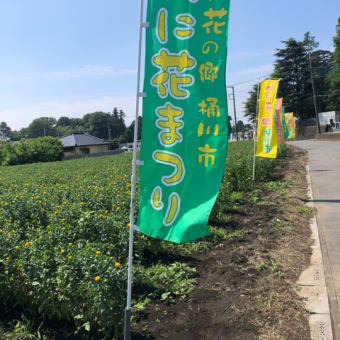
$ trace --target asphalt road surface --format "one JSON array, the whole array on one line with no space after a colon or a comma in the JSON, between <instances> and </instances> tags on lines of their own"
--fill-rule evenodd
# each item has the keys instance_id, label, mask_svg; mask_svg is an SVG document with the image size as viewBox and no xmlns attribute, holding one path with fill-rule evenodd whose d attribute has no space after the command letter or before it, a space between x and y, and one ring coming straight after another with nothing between
<instances>
[{"instance_id":1,"label":"asphalt road surface","mask_svg":"<svg viewBox=\"0 0 340 340\"><path fill-rule=\"evenodd\" d=\"M340 340L340 261L340 142L334 142L310 140L308 141L296 141L291 144L306 149L309 155L309 163L314 202L317 209L317 218L324 264L325 268L326 283L328 292L334 333L335 337Z\"/></svg>"}]
</instances>

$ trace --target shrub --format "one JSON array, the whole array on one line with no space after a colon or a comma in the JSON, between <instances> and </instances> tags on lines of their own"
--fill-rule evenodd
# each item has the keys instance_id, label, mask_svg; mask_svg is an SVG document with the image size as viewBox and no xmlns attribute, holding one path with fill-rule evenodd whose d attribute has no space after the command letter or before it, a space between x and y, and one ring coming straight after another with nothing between
<instances>
[{"instance_id":1,"label":"shrub","mask_svg":"<svg viewBox=\"0 0 340 340\"><path fill-rule=\"evenodd\" d=\"M19 142L7 142L1 146L0 151L2 150L1 154L0 159L2 165L15 165L39 162L51 162L61 160L63 157L63 148L61 142L57 138L51 137L41 137L41 138L22 140Z\"/></svg>"}]
</instances>

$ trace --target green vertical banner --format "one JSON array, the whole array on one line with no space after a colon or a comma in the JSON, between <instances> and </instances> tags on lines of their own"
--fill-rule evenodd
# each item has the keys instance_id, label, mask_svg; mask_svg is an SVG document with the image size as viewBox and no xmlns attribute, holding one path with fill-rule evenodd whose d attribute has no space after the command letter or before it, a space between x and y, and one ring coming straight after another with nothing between
<instances>
[{"instance_id":1,"label":"green vertical banner","mask_svg":"<svg viewBox=\"0 0 340 340\"><path fill-rule=\"evenodd\" d=\"M284 137L285 141L287 140L289 136L289 132L287 124L285 117L285 108L286 107L282 106L282 126L283 124Z\"/></svg>"},{"instance_id":2,"label":"green vertical banner","mask_svg":"<svg viewBox=\"0 0 340 340\"><path fill-rule=\"evenodd\" d=\"M148 0L147 16L144 92L146 96L143 100L143 126L140 158L144 163L140 168L140 186L138 226L140 232L153 237L178 243L184 243L208 235L207 222L219 190L224 169L227 149L228 133L228 116L225 78L230 0L183 0L179 1L159 0Z\"/></svg>"}]
</instances>

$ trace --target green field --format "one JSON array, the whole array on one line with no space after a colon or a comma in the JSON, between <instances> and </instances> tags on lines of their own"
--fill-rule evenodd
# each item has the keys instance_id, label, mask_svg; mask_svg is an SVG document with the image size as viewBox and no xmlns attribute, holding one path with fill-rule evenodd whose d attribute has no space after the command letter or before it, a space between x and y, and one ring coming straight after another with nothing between
<instances>
[{"instance_id":1,"label":"green field","mask_svg":"<svg viewBox=\"0 0 340 340\"><path fill-rule=\"evenodd\" d=\"M32 315L58 319L71 325L68 331L89 332L108 337L119 337L122 327L126 293L131 163L131 152L120 155L51 163L43 163L20 166L0 167L0 301L24 307ZM185 254L195 251L205 251L236 232L217 227L221 223L228 223L224 209L251 188L253 142L230 143L225 174L220 194L210 217L210 230L213 236L185 245L175 245L151 239L136 232L135 241L134 303L137 308L141 308L151 299L171 299L177 296L185 296L195 286L195 268L189 268L185 263L175 262L165 265L157 260L157 255L176 252ZM257 160L257 182L271 180L275 168L281 160ZM282 148L281 153L285 153L287 148Z\"/></svg>"}]
</instances>

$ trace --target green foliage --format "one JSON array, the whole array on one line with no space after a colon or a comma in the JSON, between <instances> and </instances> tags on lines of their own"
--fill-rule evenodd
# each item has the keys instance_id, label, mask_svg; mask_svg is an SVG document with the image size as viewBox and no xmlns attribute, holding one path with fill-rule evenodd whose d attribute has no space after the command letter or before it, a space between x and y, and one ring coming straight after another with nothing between
<instances>
[{"instance_id":1,"label":"green foliage","mask_svg":"<svg viewBox=\"0 0 340 340\"><path fill-rule=\"evenodd\" d=\"M336 34L334 38L334 45L335 49L333 55L334 65L330 74L328 78L330 88L327 100L328 102L328 110L340 110L340 18L339 16L338 21L336 28Z\"/></svg>"},{"instance_id":2,"label":"green foliage","mask_svg":"<svg viewBox=\"0 0 340 340\"><path fill-rule=\"evenodd\" d=\"M329 84L327 77L331 71L332 63L332 52L324 50L316 50L318 44L308 31L302 41L291 38L282 42L284 47L277 50L275 54L276 59L274 71L271 77L281 79L277 97L284 97L284 105L286 108L286 112L294 112L297 117L306 118L314 117L315 115L311 77L311 69L312 69L317 99L318 112L325 112L327 103L326 100L329 89ZM251 121L255 119L257 96L257 83L249 93L249 97L245 103L245 114ZM311 68L310 68L309 53L311 60Z\"/></svg>"},{"instance_id":3,"label":"green foliage","mask_svg":"<svg viewBox=\"0 0 340 340\"><path fill-rule=\"evenodd\" d=\"M150 292L148 296L152 298L157 298L163 300L170 300L177 297L181 297L183 298L192 291L196 282L196 270L183 263L175 262L169 265L158 264L149 268L139 267L138 266L135 272L135 276L140 285L146 286Z\"/></svg>"},{"instance_id":4,"label":"green foliage","mask_svg":"<svg viewBox=\"0 0 340 340\"><path fill-rule=\"evenodd\" d=\"M298 208L297 206L297 211L300 215L305 216L307 216L311 214L312 210L311 208L303 206L299 206Z\"/></svg>"},{"instance_id":5,"label":"green foliage","mask_svg":"<svg viewBox=\"0 0 340 340\"><path fill-rule=\"evenodd\" d=\"M12 133L11 129L5 122L1 122L0 125L0 141L2 140L6 140L10 138Z\"/></svg>"},{"instance_id":6,"label":"green foliage","mask_svg":"<svg viewBox=\"0 0 340 340\"><path fill-rule=\"evenodd\" d=\"M94 332L99 329L108 338L121 329L122 325L127 277L128 232L131 159L129 155L53 163L43 163L0 169L0 299L9 298L17 304L22 305L33 314L38 313L43 316L74 321L81 333L89 327ZM147 243L143 236L135 239L136 257Z\"/></svg>"},{"instance_id":7,"label":"green foliage","mask_svg":"<svg viewBox=\"0 0 340 340\"><path fill-rule=\"evenodd\" d=\"M252 89L248 94L250 95L249 96L246 102L244 103L245 107L245 117L248 117L248 119L254 122L256 117L257 103L258 84L254 84Z\"/></svg>"},{"instance_id":8,"label":"green foliage","mask_svg":"<svg viewBox=\"0 0 340 340\"><path fill-rule=\"evenodd\" d=\"M293 38L283 41L284 48L278 49L276 53L275 69L272 76L276 78L281 78L280 84L278 92L278 97L284 97L284 104L286 108L286 112L294 112L296 116L303 118L313 117L315 115L313 97L309 57L309 52L311 55L312 68L318 93L318 100L319 110L323 112L326 107L325 100L325 95L328 90L328 86L326 81L326 77L330 70L331 63L331 54L329 51L317 50L318 44L308 31L304 37L304 41L298 41Z\"/></svg>"},{"instance_id":9,"label":"green foliage","mask_svg":"<svg viewBox=\"0 0 340 340\"><path fill-rule=\"evenodd\" d=\"M19 142L8 142L0 144L0 160L2 165L15 165L31 163L42 162L49 162L58 161L63 158L63 148L61 142L57 138L51 137L42 137L37 139L22 140Z\"/></svg>"},{"instance_id":10,"label":"green foliage","mask_svg":"<svg viewBox=\"0 0 340 340\"><path fill-rule=\"evenodd\" d=\"M87 133L102 139L117 139L125 135L127 129L125 125L125 113L121 110L114 108L112 114L100 111L85 114L82 118L75 118L61 117L57 120L51 117L41 117L34 120L30 123L28 127L23 128L19 131L12 131L4 121L0 125L0 140L9 138L10 140L15 141L26 138L36 138L46 136L60 137L74 133Z\"/></svg>"},{"instance_id":11,"label":"green foliage","mask_svg":"<svg viewBox=\"0 0 340 340\"><path fill-rule=\"evenodd\" d=\"M13 330L9 331L5 333L6 339L28 340L47 340L47 338L46 337L41 335L40 331L40 327L35 331L33 326L30 320L28 320L23 314L21 320L16 320Z\"/></svg>"},{"instance_id":12,"label":"green foliage","mask_svg":"<svg viewBox=\"0 0 340 340\"><path fill-rule=\"evenodd\" d=\"M1 167L0 176L0 299L23 307L33 315L62 320L75 325L72 333L93 334L98 338L117 339L121 338L126 294L129 224L131 153L93 159L88 158L63 162L34 164L12 167ZM247 192L251 191L252 142L231 143L226 168L226 172L219 196L210 218L212 223L209 228L211 236L187 244L177 245L136 234L134 245L134 294L136 310L142 310L151 299L160 299L171 303L176 297L184 298L193 288L196 281L195 269L168 257L172 255L206 251L228 239L238 237L244 233L243 229L228 228L229 217L226 208L241 205ZM257 181L268 181L272 176L278 161L257 159ZM16 332L26 332L22 324L18 324ZM166 264L160 261L165 258Z\"/></svg>"},{"instance_id":13,"label":"green foliage","mask_svg":"<svg viewBox=\"0 0 340 340\"><path fill-rule=\"evenodd\" d=\"M54 129L56 125L57 121L55 118L46 117L42 117L34 120L33 121L28 127L27 136L29 138L36 138L46 136L56 136L55 129Z\"/></svg>"}]
</instances>

